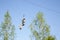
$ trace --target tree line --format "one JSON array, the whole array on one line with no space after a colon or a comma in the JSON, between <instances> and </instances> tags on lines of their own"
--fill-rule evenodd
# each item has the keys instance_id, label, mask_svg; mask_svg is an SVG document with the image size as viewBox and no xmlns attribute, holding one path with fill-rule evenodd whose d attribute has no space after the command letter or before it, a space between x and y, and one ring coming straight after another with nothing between
<instances>
[{"instance_id":1,"label":"tree line","mask_svg":"<svg viewBox=\"0 0 60 40\"><path fill-rule=\"evenodd\" d=\"M39 12L38 12L35 19L32 21L32 24L31 22L29 27L31 31L31 35L30 36L31 40L56 40L55 36L50 35L50 31L49 27L50 27L45 21L44 16L43 18L43 13ZM4 16L4 20L0 25L0 40L14 40L15 34L15 25L13 25L11 19L12 21L12 19L8 11L7 11L5 15Z\"/></svg>"}]
</instances>

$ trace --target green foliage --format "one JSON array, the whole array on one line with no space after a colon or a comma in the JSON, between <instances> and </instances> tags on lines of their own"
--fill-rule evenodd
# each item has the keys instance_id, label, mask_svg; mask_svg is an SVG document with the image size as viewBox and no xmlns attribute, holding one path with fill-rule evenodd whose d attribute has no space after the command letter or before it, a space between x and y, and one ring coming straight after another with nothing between
<instances>
[{"instance_id":1,"label":"green foliage","mask_svg":"<svg viewBox=\"0 0 60 40\"><path fill-rule=\"evenodd\" d=\"M47 36L46 39L47 40L55 40L55 37L51 36Z\"/></svg>"},{"instance_id":2,"label":"green foliage","mask_svg":"<svg viewBox=\"0 0 60 40\"><path fill-rule=\"evenodd\" d=\"M43 17L43 13L41 13L39 12L36 16L36 17L30 25L30 27L32 34L31 36L35 38L35 40L43 40L48 39L46 37L50 35L49 25L47 24L46 23ZM32 37L31 39L33 40Z\"/></svg>"},{"instance_id":3,"label":"green foliage","mask_svg":"<svg viewBox=\"0 0 60 40\"><path fill-rule=\"evenodd\" d=\"M14 40L14 34L15 26L13 26L11 22L11 18L8 12L8 10L4 16L4 20L1 24L0 29L1 30L0 33L1 36L0 37L2 37L3 40Z\"/></svg>"}]
</instances>

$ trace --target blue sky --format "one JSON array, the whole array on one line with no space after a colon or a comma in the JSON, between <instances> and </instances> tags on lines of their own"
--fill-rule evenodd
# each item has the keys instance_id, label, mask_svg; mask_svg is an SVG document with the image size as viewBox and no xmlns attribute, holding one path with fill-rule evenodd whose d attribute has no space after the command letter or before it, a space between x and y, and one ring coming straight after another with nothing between
<instances>
[{"instance_id":1,"label":"blue sky","mask_svg":"<svg viewBox=\"0 0 60 40\"><path fill-rule=\"evenodd\" d=\"M8 10L12 18L12 21L15 26L16 30L15 29L16 35L15 36L15 40L30 40L30 37L29 37L31 33L29 27L30 24L35 17L36 15L39 11L44 13L44 17L46 21L47 24L50 25L50 29L51 35L55 35L57 40L59 40L60 38L60 0L0 0L0 23L3 21L4 17L4 15L6 12ZM19 26L18 28L19 24L21 24L21 22L23 15L25 15L26 21L25 25L22 30L19 30Z\"/></svg>"}]
</instances>

